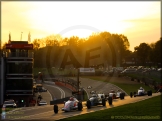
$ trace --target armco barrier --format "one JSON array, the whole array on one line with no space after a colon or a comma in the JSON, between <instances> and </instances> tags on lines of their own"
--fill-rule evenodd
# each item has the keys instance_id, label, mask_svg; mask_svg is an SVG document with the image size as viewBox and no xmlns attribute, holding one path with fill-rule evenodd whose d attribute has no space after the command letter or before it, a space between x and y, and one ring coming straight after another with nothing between
<instances>
[{"instance_id":1,"label":"armco barrier","mask_svg":"<svg viewBox=\"0 0 162 121\"><path fill-rule=\"evenodd\" d=\"M60 82L55 82L55 85L67 87L65 88L68 88L73 91L78 91L71 85L66 83Z\"/></svg>"},{"instance_id":2,"label":"armco barrier","mask_svg":"<svg viewBox=\"0 0 162 121\"><path fill-rule=\"evenodd\" d=\"M77 90L71 85L67 83L60 82L56 81L57 82L48 81L44 81L44 83L49 84L54 84L59 86L63 86L70 89L70 90L75 91Z\"/></svg>"},{"instance_id":3,"label":"armco barrier","mask_svg":"<svg viewBox=\"0 0 162 121\"><path fill-rule=\"evenodd\" d=\"M44 81L44 83L49 84L55 84L55 82L49 81Z\"/></svg>"}]
</instances>

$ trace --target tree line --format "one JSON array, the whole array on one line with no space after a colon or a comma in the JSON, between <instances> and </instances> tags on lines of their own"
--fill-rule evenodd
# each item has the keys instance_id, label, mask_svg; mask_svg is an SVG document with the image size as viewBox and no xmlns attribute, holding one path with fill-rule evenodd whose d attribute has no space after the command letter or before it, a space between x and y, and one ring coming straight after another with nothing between
<instances>
[{"instance_id":1,"label":"tree line","mask_svg":"<svg viewBox=\"0 0 162 121\"><path fill-rule=\"evenodd\" d=\"M102 50L104 56L104 58L103 56L104 61L110 61L110 59L109 55L111 55L112 56L111 59L117 56L113 56L115 54L119 52L120 52L120 62L118 63L122 63L123 58L129 54L129 49L130 45L128 40L126 36L121 34L112 34L108 32L102 32L98 33L94 33L88 37L86 38L80 38L76 36L74 36L67 38L63 38L59 35L52 35L42 39L34 39L33 43L34 47L35 59L35 67L46 66L50 65L50 67L54 66L55 68L59 62L56 61L62 56L61 54L65 48L68 49L72 50L72 52L76 52L75 57L76 55L81 57L85 56L87 56L83 54L85 49L86 50L92 48L99 47L99 46L105 49ZM40 61L41 56L42 58L43 53L44 53L46 60L46 61ZM79 66L79 64L77 64L76 67L77 69ZM52 56L50 55L55 56L51 59L50 57ZM44 63L48 63L49 64L44 65ZM84 60L83 59L81 63L83 63ZM111 63L116 61L115 59L113 62L109 62ZM116 66L115 62L113 66ZM47 62L47 58L49 59L48 62ZM50 64L49 63L53 63L52 65ZM83 66L84 68L84 63Z\"/></svg>"},{"instance_id":2,"label":"tree line","mask_svg":"<svg viewBox=\"0 0 162 121\"><path fill-rule=\"evenodd\" d=\"M149 44L145 43L140 43L140 45L135 47L134 49L134 53L133 53L135 56L136 57L140 60L142 65L146 65L146 63L150 63L150 65L159 66L161 67L161 46L162 38L159 39L159 40L154 43Z\"/></svg>"},{"instance_id":3,"label":"tree line","mask_svg":"<svg viewBox=\"0 0 162 121\"><path fill-rule=\"evenodd\" d=\"M35 56L34 57L34 67L41 67L39 68L50 66L56 66L58 62L59 64L59 59L62 55L61 56L61 52L66 49L70 49L74 52L77 52L78 57L79 56L83 56L83 54L82 54L84 50L92 47L100 45L102 47L105 49L101 52L104 56L104 60L111 63L112 64L112 66L116 66L116 63L115 63L118 59L120 66L126 58L131 57L137 59L136 64L144 65L149 62L153 65L151 66L157 66L160 62L161 64L161 42L162 38L161 38L157 41L154 43L149 44L147 43L140 43L138 47L137 45L134 49L134 52L133 52L129 50L130 44L127 37L125 35L121 34L112 34L108 32L104 32L96 33L92 33L89 37L85 38L80 38L77 36L72 36L68 38L62 38L60 34L51 35L41 39L34 39L32 42L34 49L33 51ZM5 51L5 43L0 50ZM110 61L110 54L111 56L111 62Z\"/></svg>"}]
</instances>

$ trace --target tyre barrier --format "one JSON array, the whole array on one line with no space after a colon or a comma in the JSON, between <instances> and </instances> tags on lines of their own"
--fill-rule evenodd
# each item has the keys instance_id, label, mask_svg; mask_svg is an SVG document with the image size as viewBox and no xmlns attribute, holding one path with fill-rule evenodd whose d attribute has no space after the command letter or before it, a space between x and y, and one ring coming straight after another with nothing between
<instances>
[{"instance_id":1,"label":"tyre barrier","mask_svg":"<svg viewBox=\"0 0 162 121\"><path fill-rule=\"evenodd\" d=\"M132 98L133 97L133 93L131 91L130 93L130 97Z\"/></svg>"},{"instance_id":2,"label":"tyre barrier","mask_svg":"<svg viewBox=\"0 0 162 121\"><path fill-rule=\"evenodd\" d=\"M121 101L123 98L124 100L125 94L125 93L121 93L120 96Z\"/></svg>"},{"instance_id":3,"label":"tyre barrier","mask_svg":"<svg viewBox=\"0 0 162 121\"><path fill-rule=\"evenodd\" d=\"M106 104L106 102L104 98L102 100L102 105L105 106Z\"/></svg>"},{"instance_id":4,"label":"tyre barrier","mask_svg":"<svg viewBox=\"0 0 162 121\"><path fill-rule=\"evenodd\" d=\"M83 107L81 102L78 102L78 110L81 111L82 111L82 109Z\"/></svg>"},{"instance_id":5,"label":"tyre barrier","mask_svg":"<svg viewBox=\"0 0 162 121\"><path fill-rule=\"evenodd\" d=\"M148 90L150 91L147 91L147 95L150 96L152 96L152 90Z\"/></svg>"},{"instance_id":6,"label":"tyre barrier","mask_svg":"<svg viewBox=\"0 0 162 121\"><path fill-rule=\"evenodd\" d=\"M136 92L135 91L133 95L134 95L135 98L136 96Z\"/></svg>"},{"instance_id":7,"label":"tyre barrier","mask_svg":"<svg viewBox=\"0 0 162 121\"><path fill-rule=\"evenodd\" d=\"M87 108L90 109L91 107L91 101L89 99L87 102Z\"/></svg>"},{"instance_id":8,"label":"tyre barrier","mask_svg":"<svg viewBox=\"0 0 162 121\"><path fill-rule=\"evenodd\" d=\"M54 107L54 113L57 114L58 112L58 105L55 104Z\"/></svg>"},{"instance_id":9,"label":"tyre barrier","mask_svg":"<svg viewBox=\"0 0 162 121\"><path fill-rule=\"evenodd\" d=\"M112 97L109 97L108 100L109 105L112 105L112 99L113 101Z\"/></svg>"}]
</instances>

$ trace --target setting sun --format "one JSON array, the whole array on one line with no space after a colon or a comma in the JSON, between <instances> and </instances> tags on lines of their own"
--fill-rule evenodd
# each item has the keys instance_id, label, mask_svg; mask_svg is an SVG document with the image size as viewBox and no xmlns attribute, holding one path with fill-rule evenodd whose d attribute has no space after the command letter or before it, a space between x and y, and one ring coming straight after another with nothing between
<instances>
[{"instance_id":1,"label":"setting sun","mask_svg":"<svg viewBox=\"0 0 162 121\"><path fill-rule=\"evenodd\" d=\"M97 32L107 31L113 33L123 34L128 37L128 39L130 42L130 50L134 50L134 46L138 46L140 42L145 41L149 43L156 41L160 38L160 2L125 2L107 2L109 1L95 2L63 2L54 1L46 2L45 1L39 2L27 2L23 1L19 2L6 2L1 2L2 12L1 16L2 18L2 29L1 27L2 33L2 43L8 41L8 35L11 31L12 40L20 40L20 33L23 32L23 40L27 40L28 33L31 32L32 40L36 38L42 38L52 34L59 34L63 37L77 36L81 38L85 38L91 35L92 33Z\"/></svg>"}]
</instances>

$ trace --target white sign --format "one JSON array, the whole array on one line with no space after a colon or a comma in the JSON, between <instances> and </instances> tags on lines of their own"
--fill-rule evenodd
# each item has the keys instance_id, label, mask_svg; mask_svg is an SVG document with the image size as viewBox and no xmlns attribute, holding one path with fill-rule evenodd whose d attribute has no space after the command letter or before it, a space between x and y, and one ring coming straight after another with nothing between
<instances>
[{"instance_id":1,"label":"white sign","mask_svg":"<svg viewBox=\"0 0 162 121\"><path fill-rule=\"evenodd\" d=\"M80 72L91 72L92 73L93 72L94 74L95 70L94 68L80 68Z\"/></svg>"}]
</instances>

